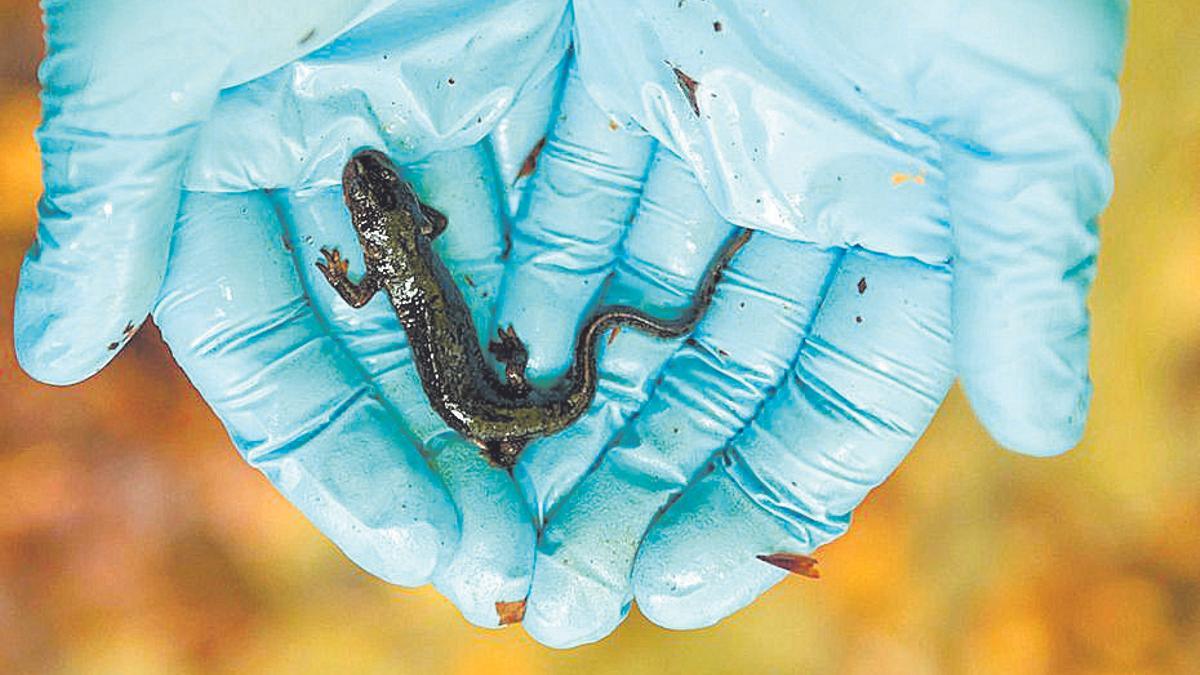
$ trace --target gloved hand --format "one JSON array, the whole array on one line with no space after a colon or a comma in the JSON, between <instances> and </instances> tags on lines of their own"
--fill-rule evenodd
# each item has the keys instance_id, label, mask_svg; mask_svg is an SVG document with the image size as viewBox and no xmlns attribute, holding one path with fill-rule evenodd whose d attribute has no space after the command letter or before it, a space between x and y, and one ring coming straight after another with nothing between
<instances>
[{"instance_id":1,"label":"gloved hand","mask_svg":"<svg viewBox=\"0 0 1200 675\"><path fill-rule=\"evenodd\" d=\"M570 430L528 446L515 472L543 526L524 626L538 640L561 648L596 640L614 630L635 598L650 620L673 629L708 626L748 603L786 574L757 556L804 571L804 555L844 532L858 503L896 467L926 427L957 373L980 419L1002 445L1034 456L1060 453L1079 440L1089 401L1087 292L1096 266L1095 219L1112 191L1106 141L1115 121L1126 2L798 3L777 0L650 3L576 0L577 79L568 80L559 120L537 169L528 217L518 224L498 318L527 340L532 375L547 378L562 370L578 320L594 302L631 301L666 314L687 303L700 272L734 224L759 230L730 264L711 308L692 340L668 343L625 330L611 341L602 360L603 383L591 413Z\"/></svg>"},{"instance_id":2,"label":"gloved hand","mask_svg":"<svg viewBox=\"0 0 1200 675\"><path fill-rule=\"evenodd\" d=\"M357 1L330 3L260 2L254 3L141 0L134 2L46 2L48 55L41 69L45 118L39 134L46 178L37 240L22 266L14 332L19 360L31 376L62 385L88 377L114 356L151 309L175 357L223 422L242 454L358 564L384 579L409 586L434 580L472 622L497 625L497 603L526 596L535 530L508 475L488 468L474 447L453 435L431 411L418 384L396 319L383 296L361 310L352 310L334 296L313 265L322 246L339 247L354 267L362 259L341 200L340 170L351 153L365 145L388 150L398 162L414 164L410 177L423 195L457 225L437 243L451 270L475 286L468 296L481 326L487 327L500 276L505 192L549 122L569 37L569 13L561 0L516 0L488 3Z\"/></svg>"}]
</instances>

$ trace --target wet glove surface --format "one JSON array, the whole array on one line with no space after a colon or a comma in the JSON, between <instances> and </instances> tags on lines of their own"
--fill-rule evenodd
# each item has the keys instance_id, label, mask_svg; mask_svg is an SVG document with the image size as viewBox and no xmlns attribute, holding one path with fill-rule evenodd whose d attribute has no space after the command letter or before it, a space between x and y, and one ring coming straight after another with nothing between
<instances>
[{"instance_id":1,"label":"wet glove surface","mask_svg":"<svg viewBox=\"0 0 1200 675\"><path fill-rule=\"evenodd\" d=\"M665 342L623 332L606 348L597 398L589 415L560 435L530 444L515 473L543 527L524 627L541 642L561 648L598 640L617 627L635 599L649 619L675 629L710 625L747 604L786 574L757 556L808 553L846 531L854 507L894 470L923 432L957 375L982 422L1003 445L1042 456L1071 448L1082 432L1090 395L1086 295L1094 273L1097 242L1094 221L1112 190L1106 143L1118 110L1116 82L1124 39L1125 3L848 3L716 2L575 2L577 71L569 78L558 123L542 155L527 216L518 223L498 317L528 341L532 377L551 377L565 367L567 337L593 302L632 301L649 309L676 307L688 297L705 260L735 225L761 230L731 263L709 313L689 340Z\"/></svg>"},{"instance_id":2,"label":"wet glove surface","mask_svg":"<svg viewBox=\"0 0 1200 675\"><path fill-rule=\"evenodd\" d=\"M438 246L482 326L488 326L501 270L504 213L520 194L513 181L531 148L546 134L569 36L569 17L563 3L525 0L491 3L352 1L332 3L203 3L147 2L44 2L49 53L40 70L45 116L38 134L45 174L38 238L22 268L15 315L16 348L23 368L45 382L67 384L88 377L113 357L151 309L176 359L224 424L243 456L358 564L384 579L409 586L434 581L473 623L498 625L497 603L522 599L528 586L534 530L512 480L488 466L428 409L393 314L378 301L353 314L332 293L313 267L323 243L358 252L341 199L340 169L356 148L379 147L407 166L420 192L459 225Z\"/></svg>"}]
</instances>

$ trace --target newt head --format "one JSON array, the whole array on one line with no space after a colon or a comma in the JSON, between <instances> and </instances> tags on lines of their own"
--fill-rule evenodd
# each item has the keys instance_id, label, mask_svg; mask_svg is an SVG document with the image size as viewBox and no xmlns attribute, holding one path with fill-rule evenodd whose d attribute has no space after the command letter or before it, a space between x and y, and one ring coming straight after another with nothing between
<instances>
[{"instance_id":1,"label":"newt head","mask_svg":"<svg viewBox=\"0 0 1200 675\"><path fill-rule=\"evenodd\" d=\"M357 152L345 165L342 182L346 204L352 210L383 212L398 209L402 202L402 192L406 191L411 199L416 200L411 187L401 179L397 168L385 154L376 150L368 149Z\"/></svg>"},{"instance_id":2,"label":"newt head","mask_svg":"<svg viewBox=\"0 0 1200 675\"><path fill-rule=\"evenodd\" d=\"M347 163L343 172L343 185L344 199L350 213L368 264L394 257L397 250L411 245L426 219L413 187L401 177L398 169L385 154L377 150L368 149L357 152Z\"/></svg>"}]
</instances>

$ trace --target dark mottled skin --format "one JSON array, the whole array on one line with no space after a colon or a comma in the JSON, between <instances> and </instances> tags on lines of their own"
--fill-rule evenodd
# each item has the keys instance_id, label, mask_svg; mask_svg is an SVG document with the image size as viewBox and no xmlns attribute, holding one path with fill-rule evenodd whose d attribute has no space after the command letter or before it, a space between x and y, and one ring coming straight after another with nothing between
<instances>
[{"instance_id":1,"label":"dark mottled skin","mask_svg":"<svg viewBox=\"0 0 1200 675\"><path fill-rule=\"evenodd\" d=\"M723 266L750 236L747 230L732 236L707 270L691 306L677 319L663 321L628 306L608 306L595 313L583 326L576 340L574 359L565 375L550 387L534 387L525 379L526 349L510 326L487 347L506 368L504 379L497 375L484 355L465 299L438 255L432 249L432 241L447 227L445 216L420 202L411 185L402 179L388 158L377 150L358 152L348 163L343 174L344 197L364 253L366 271L357 283L349 281L347 263L336 250L322 250L326 261L316 263L332 286L350 306L361 307L380 289L385 290L408 337L423 388L434 410L454 429L480 446L491 463L508 468L531 439L561 431L582 415L591 403L597 384L597 345L608 330L627 325L659 337L679 337L691 332L709 304Z\"/></svg>"}]
</instances>

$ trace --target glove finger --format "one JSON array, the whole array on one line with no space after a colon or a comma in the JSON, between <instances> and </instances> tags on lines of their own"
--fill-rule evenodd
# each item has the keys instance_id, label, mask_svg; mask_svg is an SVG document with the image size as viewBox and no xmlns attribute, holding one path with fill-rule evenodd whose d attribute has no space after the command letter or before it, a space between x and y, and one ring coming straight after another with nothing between
<instances>
[{"instance_id":1,"label":"glove finger","mask_svg":"<svg viewBox=\"0 0 1200 675\"><path fill-rule=\"evenodd\" d=\"M321 247L337 248L349 262L352 273L362 270L362 253L338 188L278 192L277 202L292 241L296 263L318 314L326 319L331 334L355 358L405 426L426 449L462 516L459 548L433 579L436 586L472 623L490 628L500 624L496 603L517 602L526 596L532 569L535 530L511 476L488 465L476 446L451 430L431 408L417 375L408 341L384 292L360 309L350 308L329 286L315 265ZM484 148L476 147L435 155L418 165L403 168L404 177L413 183L423 200L447 216L449 226L434 242L435 251L442 257L472 309L476 326L488 326L501 274L502 231L492 167Z\"/></svg>"},{"instance_id":2,"label":"glove finger","mask_svg":"<svg viewBox=\"0 0 1200 675\"><path fill-rule=\"evenodd\" d=\"M144 319L161 286L166 263L172 222L179 201L179 176L195 128L216 95L223 63L201 59L188 78L195 88L183 93L179 82L184 56L194 54L195 44L168 55L141 39L134 43L147 49L105 49L105 40L118 39L126 31L104 38L95 24L111 23L112 10L83 11L60 2L45 4L47 55L40 71L45 111L37 136L42 153L44 192L38 204L38 235L22 266L14 313L15 349L22 367L34 378L53 384L71 384L98 372L119 350ZM162 105L172 91L176 97L173 105Z\"/></svg>"},{"instance_id":3,"label":"glove finger","mask_svg":"<svg viewBox=\"0 0 1200 675\"><path fill-rule=\"evenodd\" d=\"M1026 165L971 159L971 180L970 206L958 210L954 229L956 246L954 299L957 361L966 393L980 419L1002 446L1029 454L1045 456L1063 453L1079 442L1087 415L1092 388L1088 373L1089 325L1086 297L1095 275L1098 240L1094 222L1079 221L1074 197L1021 187L1037 171ZM1079 179L1074 175L1064 178L1073 183Z\"/></svg>"},{"instance_id":4,"label":"glove finger","mask_svg":"<svg viewBox=\"0 0 1200 675\"><path fill-rule=\"evenodd\" d=\"M602 303L638 306L656 316L675 317L693 303L695 290L704 272L735 230L710 205L688 168L679 157L660 148L655 154L632 227L623 242L611 282ZM649 396L653 377L678 348L681 340L664 340L631 329L610 337L598 364L599 382L590 413L566 431L531 443L525 449L513 473L539 522L594 463L601 450Z\"/></svg>"},{"instance_id":5,"label":"glove finger","mask_svg":"<svg viewBox=\"0 0 1200 675\"><path fill-rule=\"evenodd\" d=\"M950 272L943 266L928 266L914 260L890 258L853 249L842 260L791 373L744 430L729 445L713 474L689 488L648 532L638 554L633 576L634 593L643 614L666 627L691 628L709 625L744 606L781 578L781 571L755 558L760 555L806 554L845 531L853 508L898 465L924 430L952 383L950 332Z\"/></svg>"},{"instance_id":6,"label":"glove finger","mask_svg":"<svg viewBox=\"0 0 1200 675\"><path fill-rule=\"evenodd\" d=\"M261 472L327 536L361 567L390 582L414 586L428 582L438 565L448 559L458 539L458 517L444 487L402 425L364 379L362 371L326 329L309 304L283 242L276 212L264 193L224 195L185 193L172 245L171 265L153 315L175 358L224 424L243 457Z\"/></svg>"},{"instance_id":7,"label":"glove finger","mask_svg":"<svg viewBox=\"0 0 1200 675\"><path fill-rule=\"evenodd\" d=\"M573 72L565 84L559 119L542 152L532 181L528 213L514 225L510 260L497 313L498 326L513 326L529 351L528 374L535 383L550 381L566 369L579 320L601 289L618 254L619 245L637 205L654 146L647 137L610 126L612 120L592 102Z\"/></svg>"},{"instance_id":8,"label":"glove finger","mask_svg":"<svg viewBox=\"0 0 1200 675\"><path fill-rule=\"evenodd\" d=\"M599 639L612 630L628 611L631 595L629 578L638 544L654 516L738 430L785 375L800 345L839 252L756 233L730 263L706 316L693 336L668 364L651 397L600 462L553 512L540 543L525 625L534 637L553 646L569 646Z\"/></svg>"},{"instance_id":9,"label":"glove finger","mask_svg":"<svg viewBox=\"0 0 1200 675\"><path fill-rule=\"evenodd\" d=\"M556 114L570 59L565 53L560 62L542 77L527 84L513 105L498 122L488 138L505 198L507 214L511 219L516 217L527 194L530 182L553 119Z\"/></svg>"},{"instance_id":10,"label":"glove finger","mask_svg":"<svg viewBox=\"0 0 1200 675\"><path fill-rule=\"evenodd\" d=\"M1033 455L1053 455L1070 449L1081 437L1092 393L1088 375L1089 329L1086 296L1095 274L1098 243L1095 220L1111 195L1113 178L1107 159L1108 140L1120 107L1117 80L1121 65L1128 3L1016 3L973 6L946 19L945 34L967 36L965 58L942 58L924 68L917 85L920 116L937 122L931 128L940 138L954 248L954 322L956 366L972 406L993 437L1008 448ZM998 36L1023 34L1024 49Z\"/></svg>"},{"instance_id":11,"label":"glove finger","mask_svg":"<svg viewBox=\"0 0 1200 675\"><path fill-rule=\"evenodd\" d=\"M22 367L35 378L52 384L71 384L100 370L118 351L144 319L161 286L179 197L180 177L198 124L205 119L221 87L266 72L300 53L298 37L324 39L347 25L361 9L352 2L299 7L275 0L258 4L255 12L234 11L224 3L122 3L80 3L52 0L43 3L48 53L40 69L44 118L36 136L42 151L44 192L38 206L39 225L36 240L23 262L14 315L15 348Z\"/></svg>"},{"instance_id":12,"label":"glove finger","mask_svg":"<svg viewBox=\"0 0 1200 675\"><path fill-rule=\"evenodd\" d=\"M955 249L954 319L956 360L966 393L982 422L1002 445L1017 451L1045 457L1067 451L1077 443L1082 435L1093 388L1088 374L1089 324L1086 297L1095 276L1098 241L1095 219L1111 193L1111 173L1101 147L1080 130L1071 131L1046 111L1038 108L1036 120L1021 118L1021 135L1044 123L1043 138L1029 139L1027 146L980 154L958 151L947 153ZM1051 139L1058 143L1074 135L1077 147L1055 151Z\"/></svg>"},{"instance_id":13,"label":"glove finger","mask_svg":"<svg viewBox=\"0 0 1200 675\"><path fill-rule=\"evenodd\" d=\"M33 377L49 384L68 385L89 377L109 362L142 323L161 285L167 258L171 221L177 208L180 161L192 136L187 132L152 138L70 140L54 132L52 120L39 132L46 189L38 205L39 226L37 236L22 265L14 312L15 349L21 367Z\"/></svg>"}]
</instances>

